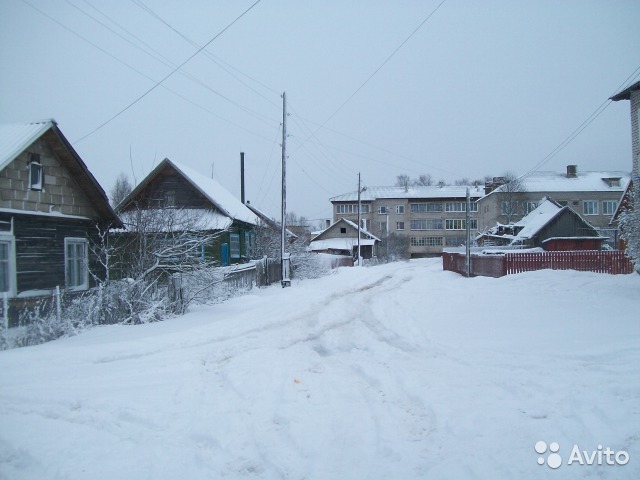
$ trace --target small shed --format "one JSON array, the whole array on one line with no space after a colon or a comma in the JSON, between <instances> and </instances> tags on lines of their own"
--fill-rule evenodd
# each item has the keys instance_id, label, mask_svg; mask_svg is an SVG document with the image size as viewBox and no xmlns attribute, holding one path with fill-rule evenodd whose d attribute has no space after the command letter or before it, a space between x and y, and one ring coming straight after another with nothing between
<instances>
[{"instance_id":1,"label":"small shed","mask_svg":"<svg viewBox=\"0 0 640 480\"><path fill-rule=\"evenodd\" d=\"M362 257L366 259L371 258L376 255L376 246L380 241L380 239L366 230L360 228L354 223L341 217L340 219L316 236L310 243L310 250L314 252L357 257L358 241L358 233L360 236L360 252Z\"/></svg>"},{"instance_id":2,"label":"small shed","mask_svg":"<svg viewBox=\"0 0 640 480\"><path fill-rule=\"evenodd\" d=\"M542 248L548 251L583 250L600 250L607 237L602 237L596 229L568 206L563 206L546 196L536 208L518 222L510 225L498 225L478 236L475 241L481 246L505 246L529 248Z\"/></svg>"}]
</instances>

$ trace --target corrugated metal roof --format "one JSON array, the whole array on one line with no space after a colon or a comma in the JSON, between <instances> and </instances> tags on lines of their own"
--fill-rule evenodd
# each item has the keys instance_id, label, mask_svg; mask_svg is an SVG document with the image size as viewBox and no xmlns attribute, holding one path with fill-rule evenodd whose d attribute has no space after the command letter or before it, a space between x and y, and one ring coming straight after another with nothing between
<instances>
[{"instance_id":1,"label":"corrugated metal roof","mask_svg":"<svg viewBox=\"0 0 640 480\"><path fill-rule=\"evenodd\" d=\"M56 123L53 119L40 122L16 124L0 124L0 172L12 161L50 128Z\"/></svg>"},{"instance_id":2,"label":"corrugated metal roof","mask_svg":"<svg viewBox=\"0 0 640 480\"><path fill-rule=\"evenodd\" d=\"M392 186L373 186L366 189L361 195L361 201L372 201L378 199L407 199L458 198L462 199L466 198L466 189L470 188L470 196L473 198L478 198L484 195L484 191L482 187L468 186L412 186L407 188ZM353 201L357 201L358 197L357 191L354 191L330 198L330 202Z\"/></svg>"}]
</instances>

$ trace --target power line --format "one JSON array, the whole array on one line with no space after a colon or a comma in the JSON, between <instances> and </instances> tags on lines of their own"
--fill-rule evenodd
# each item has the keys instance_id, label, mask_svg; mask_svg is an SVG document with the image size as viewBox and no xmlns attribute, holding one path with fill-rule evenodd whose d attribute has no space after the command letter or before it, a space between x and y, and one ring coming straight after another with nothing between
<instances>
[{"instance_id":1,"label":"power line","mask_svg":"<svg viewBox=\"0 0 640 480\"><path fill-rule=\"evenodd\" d=\"M609 98L597 107L586 119L567 137L547 155L533 167L519 178L523 178L538 170L552 159L570 143L585 129L600 115L604 112L604 111L612 102ZM610 96L612 96L620 90L634 82L640 75L640 66L630 75L622 83Z\"/></svg>"},{"instance_id":2,"label":"power line","mask_svg":"<svg viewBox=\"0 0 640 480\"><path fill-rule=\"evenodd\" d=\"M380 66L376 68L374 72L343 102L316 130L314 134L324 127L351 99L355 97L360 90L391 60L397 53L420 29L437 11L447 0L442 0L431 12L389 56L384 60ZM303 142L303 144L310 139L311 135Z\"/></svg>"},{"instance_id":3,"label":"power line","mask_svg":"<svg viewBox=\"0 0 640 480\"><path fill-rule=\"evenodd\" d=\"M75 143L78 143L102 128L136 104L163 83L197 55L230 28L243 17L262 0L256 0L256 2L254 3L204 45L195 52L180 64L153 86L136 99L106 121L76 141Z\"/></svg>"}]
</instances>

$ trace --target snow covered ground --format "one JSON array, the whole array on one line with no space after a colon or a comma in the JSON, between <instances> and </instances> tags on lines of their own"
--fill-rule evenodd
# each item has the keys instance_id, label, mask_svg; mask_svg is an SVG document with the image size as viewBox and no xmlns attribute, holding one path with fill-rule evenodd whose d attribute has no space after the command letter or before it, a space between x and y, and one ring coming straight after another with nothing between
<instances>
[{"instance_id":1,"label":"snow covered ground","mask_svg":"<svg viewBox=\"0 0 640 480\"><path fill-rule=\"evenodd\" d=\"M294 283L290 290L271 286L214 306L193 308L187 315L160 323L135 326L108 326L39 346L0 352L0 479L207 479L211 478L320 479L433 479L592 478L605 479L640 478L640 275L613 276L571 271L541 271L499 278L465 278L441 269L441 259L427 259L368 268L343 268L330 277ZM592 465L568 464L574 444L594 460ZM606 465L606 449L627 454L626 465ZM533 445L543 440L550 448L538 454ZM537 461L553 461L563 462L557 470ZM551 452L552 442L558 442L559 452Z\"/></svg>"}]
</instances>

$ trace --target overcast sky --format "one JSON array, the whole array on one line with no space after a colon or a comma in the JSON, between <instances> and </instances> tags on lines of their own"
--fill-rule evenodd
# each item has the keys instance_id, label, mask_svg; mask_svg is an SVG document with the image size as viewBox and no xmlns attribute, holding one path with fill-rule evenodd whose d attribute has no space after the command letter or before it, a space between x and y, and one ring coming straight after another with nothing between
<instances>
[{"instance_id":1,"label":"overcast sky","mask_svg":"<svg viewBox=\"0 0 640 480\"><path fill-rule=\"evenodd\" d=\"M171 0L0 0L0 123L13 123L53 118L108 193L120 171L139 181L165 156L213 177L240 197L239 155L246 152L246 199L273 216L279 215L282 105L281 92L287 93L288 208L311 219L331 217L329 197L356 190L359 171L364 185L392 185L397 174L430 174L436 180L476 179L511 171L520 175L535 167L624 85L640 78L640 2L636 0L514 0L332 1L262 0L233 24L255 1ZM613 102L578 136L540 168L562 172L567 164L577 164L579 170L631 170L629 102ZM159 86L107 124L90 133L134 102L231 24L229 28Z\"/></svg>"}]
</instances>

